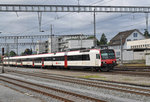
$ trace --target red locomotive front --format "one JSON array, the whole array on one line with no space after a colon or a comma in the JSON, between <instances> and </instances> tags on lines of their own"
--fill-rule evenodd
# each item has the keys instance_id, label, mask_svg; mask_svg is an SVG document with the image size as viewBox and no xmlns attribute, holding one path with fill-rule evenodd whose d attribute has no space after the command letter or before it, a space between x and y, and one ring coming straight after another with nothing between
<instances>
[{"instance_id":1,"label":"red locomotive front","mask_svg":"<svg viewBox=\"0 0 150 102\"><path fill-rule=\"evenodd\" d=\"M101 71L108 71L113 69L115 65L116 66L117 65L116 58L114 50L110 49L105 49L100 51L101 57Z\"/></svg>"}]
</instances>

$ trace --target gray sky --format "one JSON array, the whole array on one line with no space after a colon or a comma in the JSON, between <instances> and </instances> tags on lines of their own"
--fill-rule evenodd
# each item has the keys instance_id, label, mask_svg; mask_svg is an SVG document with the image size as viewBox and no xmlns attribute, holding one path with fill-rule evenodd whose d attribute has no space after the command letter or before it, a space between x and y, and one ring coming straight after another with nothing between
<instances>
[{"instance_id":1,"label":"gray sky","mask_svg":"<svg viewBox=\"0 0 150 102\"><path fill-rule=\"evenodd\" d=\"M15 12L10 12L12 13L6 12L0 12L0 18L1 16L0 23L0 29L1 35L28 35L35 34L33 35L42 34L50 34L50 24L54 24L54 34L87 34L92 35L93 33L93 13L43 13L42 20L42 30L45 32L39 32L38 27L38 18L37 13L27 12L21 12L23 13L18 12L18 17ZM133 29L138 29L142 32L144 32L145 26L145 14L134 14L114 13L96 13L96 26L97 38L99 39L102 33L105 33L107 38L109 40L119 32L122 31ZM93 5L118 6L149 6L150 2L150 1L146 0L80 0L80 5ZM78 4L78 0L0 0L1 5L2 4L47 4L52 5L50 4L59 5L74 5Z\"/></svg>"}]
</instances>

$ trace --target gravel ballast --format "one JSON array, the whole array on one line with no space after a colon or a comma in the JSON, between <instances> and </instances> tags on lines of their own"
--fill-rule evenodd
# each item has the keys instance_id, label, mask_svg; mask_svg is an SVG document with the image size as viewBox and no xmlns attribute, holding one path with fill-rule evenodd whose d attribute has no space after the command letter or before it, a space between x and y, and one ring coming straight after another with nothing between
<instances>
[{"instance_id":1,"label":"gravel ballast","mask_svg":"<svg viewBox=\"0 0 150 102\"><path fill-rule=\"evenodd\" d=\"M83 94L88 96L92 96L96 98L103 99L109 102L136 102L141 101L141 102L145 101L146 102L150 101L150 99L148 97L137 95L135 95L127 93L118 92L110 90L103 89L97 88L89 87L82 85L80 85L69 83L57 81L52 80L48 79L39 78L35 77L25 76L20 77L12 75L5 74L5 75L10 77L19 79L29 81L31 82L43 84L49 86L56 88L65 90L69 91Z\"/></svg>"},{"instance_id":2,"label":"gravel ballast","mask_svg":"<svg viewBox=\"0 0 150 102\"><path fill-rule=\"evenodd\" d=\"M37 98L29 96L31 95L26 93L21 93L13 89L11 89L5 86L1 83L0 86L0 102L43 102L43 101Z\"/></svg>"}]
</instances>

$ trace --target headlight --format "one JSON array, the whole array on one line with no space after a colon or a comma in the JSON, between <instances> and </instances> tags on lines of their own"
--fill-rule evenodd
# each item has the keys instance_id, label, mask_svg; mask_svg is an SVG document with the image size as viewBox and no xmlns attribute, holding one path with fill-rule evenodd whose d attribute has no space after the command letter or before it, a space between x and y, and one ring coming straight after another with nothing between
<instances>
[{"instance_id":1,"label":"headlight","mask_svg":"<svg viewBox=\"0 0 150 102\"><path fill-rule=\"evenodd\" d=\"M107 62L102 62L104 64Z\"/></svg>"}]
</instances>

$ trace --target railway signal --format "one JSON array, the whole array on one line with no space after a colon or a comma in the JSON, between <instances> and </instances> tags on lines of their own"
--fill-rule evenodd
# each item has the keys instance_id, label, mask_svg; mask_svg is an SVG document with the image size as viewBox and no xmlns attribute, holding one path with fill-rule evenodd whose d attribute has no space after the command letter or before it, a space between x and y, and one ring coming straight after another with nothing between
<instances>
[{"instance_id":1,"label":"railway signal","mask_svg":"<svg viewBox=\"0 0 150 102\"><path fill-rule=\"evenodd\" d=\"M4 60L3 62L4 54L4 48L2 48L2 73L4 73Z\"/></svg>"},{"instance_id":2,"label":"railway signal","mask_svg":"<svg viewBox=\"0 0 150 102\"><path fill-rule=\"evenodd\" d=\"M2 48L2 56L4 56L4 48Z\"/></svg>"}]
</instances>

